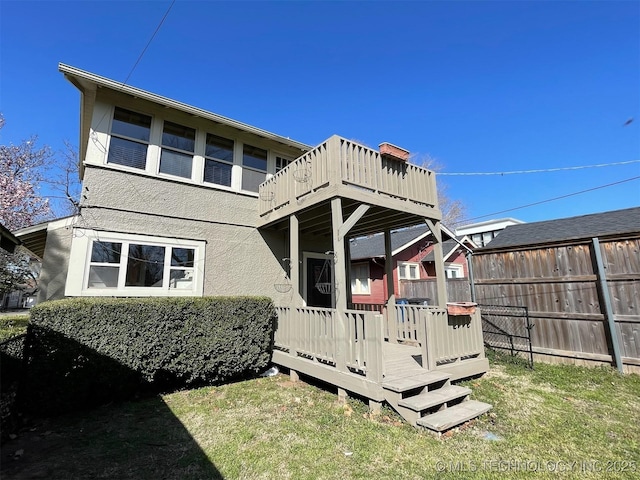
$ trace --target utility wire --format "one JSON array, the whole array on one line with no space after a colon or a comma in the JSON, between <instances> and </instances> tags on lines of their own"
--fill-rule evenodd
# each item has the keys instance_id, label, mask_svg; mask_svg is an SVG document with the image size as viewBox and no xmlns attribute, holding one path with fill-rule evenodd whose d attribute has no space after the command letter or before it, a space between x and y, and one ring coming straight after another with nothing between
<instances>
[{"instance_id":1,"label":"utility wire","mask_svg":"<svg viewBox=\"0 0 640 480\"><path fill-rule=\"evenodd\" d=\"M170 11L175 3L175 0L173 0L150 38L148 42L140 54L134 65L122 84L123 86L127 84L129 79L133 73L139 63L161 27L168 15Z\"/></svg>"},{"instance_id":2,"label":"utility wire","mask_svg":"<svg viewBox=\"0 0 640 480\"><path fill-rule=\"evenodd\" d=\"M520 170L516 171L494 172L436 172L437 175L442 176L486 176L501 175L499 176L518 174L541 173L583 169L592 168L596 168L640 163L640 159L620 162L591 165L564 167L560 167L544 169Z\"/></svg>"},{"instance_id":3,"label":"utility wire","mask_svg":"<svg viewBox=\"0 0 640 480\"><path fill-rule=\"evenodd\" d=\"M505 213L542 204L554 201L589 192L605 188L640 179L640 176L630 178L615 182L568 194L544 200L508 209L495 212L488 214L467 219L464 221L467 222L472 221Z\"/></svg>"}]
</instances>

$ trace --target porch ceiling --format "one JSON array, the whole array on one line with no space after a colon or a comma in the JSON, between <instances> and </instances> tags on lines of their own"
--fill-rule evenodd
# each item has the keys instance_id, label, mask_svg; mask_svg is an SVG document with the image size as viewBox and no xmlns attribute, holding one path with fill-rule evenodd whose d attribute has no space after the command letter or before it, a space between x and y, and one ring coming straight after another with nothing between
<instances>
[{"instance_id":1,"label":"porch ceiling","mask_svg":"<svg viewBox=\"0 0 640 480\"><path fill-rule=\"evenodd\" d=\"M414 214L375 205L371 205L369 209L350 231L348 237L368 235L381 232L387 229L394 230L419 224L424 222L424 217ZM331 201L327 200L313 205L295 213L298 217L300 234L332 237ZM347 220L352 213L360 206L362 202L342 197L342 208L343 220ZM279 230L287 230L289 226L289 218L285 217L265 228Z\"/></svg>"}]
</instances>

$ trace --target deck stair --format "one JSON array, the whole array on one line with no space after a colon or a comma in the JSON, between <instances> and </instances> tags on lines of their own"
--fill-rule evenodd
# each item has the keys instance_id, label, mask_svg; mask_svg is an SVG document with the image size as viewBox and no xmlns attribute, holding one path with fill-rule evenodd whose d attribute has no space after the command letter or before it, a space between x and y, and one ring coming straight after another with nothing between
<instances>
[{"instance_id":1,"label":"deck stair","mask_svg":"<svg viewBox=\"0 0 640 480\"><path fill-rule=\"evenodd\" d=\"M450 384L450 374L424 371L419 373L414 371L405 376L393 376L385 378L382 384L387 402L404 418L415 427L424 427L439 434L466 422L487 412L492 408L489 404L469 399L471 392L469 388Z\"/></svg>"}]
</instances>

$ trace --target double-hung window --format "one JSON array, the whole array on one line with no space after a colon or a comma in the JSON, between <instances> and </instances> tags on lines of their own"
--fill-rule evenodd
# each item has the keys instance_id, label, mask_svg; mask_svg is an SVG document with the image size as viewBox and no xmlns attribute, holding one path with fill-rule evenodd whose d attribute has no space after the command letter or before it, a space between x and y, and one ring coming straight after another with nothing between
<instances>
[{"instance_id":1,"label":"double-hung window","mask_svg":"<svg viewBox=\"0 0 640 480\"><path fill-rule=\"evenodd\" d=\"M147 151L150 137L151 123L152 120L150 116L130 111L119 107L115 107L113 120L111 130L111 135L107 163L116 164L144 170L146 166Z\"/></svg>"},{"instance_id":2,"label":"double-hung window","mask_svg":"<svg viewBox=\"0 0 640 480\"><path fill-rule=\"evenodd\" d=\"M258 192L258 188L261 183L265 181L267 170L267 151L263 149L246 144L243 144L243 161L242 184L242 189L249 191Z\"/></svg>"},{"instance_id":3,"label":"double-hung window","mask_svg":"<svg viewBox=\"0 0 640 480\"><path fill-rule=\"evenodd\" d=\"M350 270L351 284L351 288L352 294L362 294L366 295L370 294L369 263L359 263L357 264L352 264Z\"/></svg>"},{"instance_id":4,"label":"double-hung window","mask_svg":"<svg viewBox=\"0 0 640 480\"><path fill-rule=\"evenodd\" d=\"M161 296L202 295L203 281L202 274L196 266L204 260L204 241L174 239L118 233L100 232L82 229L77 230L82 234L74 238L71 250L69 275L65 294L69 296L85 295L134 296ZM84 274L81 270L84 263Z\"/></svg>"},{"instance_id":5,"label":"double-hung window","mask_svg":"<svg viewBox=\"0 0 640 480\"><path fill-rule=\"evenodd\" d=\"M166 121L164 123L162 138L162 148L160 160L160 172L166 174L186 178L192 178L192 172L193 158L195 146L195 129Z\"/></svg>"},{"instance_id":6,"label":"double-hung window","mask_svg":"<svg viewBox=\"0 0 640 480\"><path fill-rule=\"evenodd\" d=\"M204 181L210 183L227 186L231 187L234 146L235 141L207 133L206 137L205 154Z\"/></svg>"},{"instance_id":7,"label":"double-hung window","mask_svg":"<svg viewBox=\"0 0 640 480\"><path fill-rule=\"evenodd\" d=\"M400 279L413 280L420 279L420 266L418 263L406 262L398 262L398 274L399 272L398 278Z\"/></svg>"}]
</instances>

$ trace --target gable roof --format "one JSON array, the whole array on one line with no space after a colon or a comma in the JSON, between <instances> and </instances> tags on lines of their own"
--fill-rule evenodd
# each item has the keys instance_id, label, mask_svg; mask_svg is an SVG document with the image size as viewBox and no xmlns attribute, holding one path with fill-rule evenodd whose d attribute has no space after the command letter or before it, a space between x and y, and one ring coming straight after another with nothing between
<instances>
[{"instance_id":1,"label":"gable roof","mask_svg":"<svg viewBox=\"0 0 640 480\"><path fill-rule=\"evenodd\" d=\"M378 257L385 257L384 233L379 233L371 236L350 239L349 243L351 260L355 260ZM423 224L391 232L391 246L392 254L394 255L414 244L414 243L431 234L431 232L427 225ZM453 234L446 227L442 226L443 238L451 238ZM445 243L443 241L443 249Z\"/></svg>"},{"instance_id":2,"label":"gable roof","mask_svg":"<svg viewBox=\"0 0 640 480\"><path fill-rule=\"evenodd\" d=\"M491 242L488 246L478 249L478 252L518 246L535 245L574 240L590 239L596 237L602 237L625 234L640 233L640 207L633 208L552 220L508 226L495 238Z\"/></svg>"},{"instance_id":3,"label":"gable roof","mask_svg":"<svg viewBox=\"0 0 640 480\"><path fill-rule=\"evenodd\" d=\"M451 238L443 242L442 246L443 252L443 260L445 261L456 251L460 248L460 244L468 243L474 248L476 247L475 243L474 243L465 235L461 236L457 236L456 239ZM424 256L421 260L421 262L435 262L435 252L436 251L432 250Z\"/></svg>"}]
</instances>

